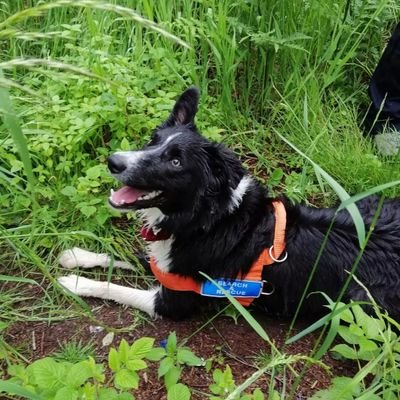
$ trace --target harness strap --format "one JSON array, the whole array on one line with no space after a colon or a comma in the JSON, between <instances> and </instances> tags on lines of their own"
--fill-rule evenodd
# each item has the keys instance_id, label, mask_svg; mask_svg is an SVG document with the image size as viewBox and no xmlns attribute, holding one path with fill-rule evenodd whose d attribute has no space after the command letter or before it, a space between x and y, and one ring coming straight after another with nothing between
<instances>
[{"instance_id":1,"label":"harness strap","mask_svg":"<svg viewBox=\"0 0 400 400\"><path fill-rule=\"evenodd\" d=\"M281 201L273 201L275 220L274 237L272 246L263 250L248 272L243 276L240 274L237 279L245 281L255 281L262 282L262 273L265 266L284 261L288 254L284 255L283 259L279 260L285 249L286 209ZM175 273L165 272L158 267L155 258L151 257L150 262L150 266L154 275L161 285L171 290L178 291L192 291L201 294L202 283L190 277L183 276ZM244 306L248 306L253 302L255 297L237 297L236 300Z\"/></svg>"}]
</instances>

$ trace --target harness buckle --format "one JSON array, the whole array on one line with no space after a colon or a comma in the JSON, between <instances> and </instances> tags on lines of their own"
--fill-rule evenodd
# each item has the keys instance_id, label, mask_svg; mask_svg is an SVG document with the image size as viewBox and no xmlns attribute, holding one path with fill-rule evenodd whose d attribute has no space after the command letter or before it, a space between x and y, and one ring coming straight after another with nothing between
<instances>
[{"instance_id":1,"label":"harness buckle","mask_svg":"<svg viewBox=\"0 0 400 400\"><path fill-rule=\"evenodd\" d=\"M263 284L263 288L261 294L262 295L268 296L273 294L275 292L275 288L273 284L271 282L264 280L262 280ZM270 286L270 289L264 291L264 285L267 284Z\"/></svg>"}]
</instances>

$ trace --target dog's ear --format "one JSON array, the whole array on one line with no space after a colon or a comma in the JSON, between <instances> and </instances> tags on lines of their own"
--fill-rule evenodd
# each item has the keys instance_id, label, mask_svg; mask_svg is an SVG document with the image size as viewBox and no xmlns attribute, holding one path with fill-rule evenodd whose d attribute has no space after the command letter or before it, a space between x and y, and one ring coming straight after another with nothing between
<instances>
[{"instance_id":1,"label":"dog's ear","mask_svg":"<svg viewBox=\"0 0 400 400\"><path fill-rule=\"evenodd\" d=\"M194 120L197 110L199 99L199 90L195 87L190 87L183 92L176 102L171 113L169 117L162 125L162 127L170 127L174 126L183 125L194 124Z\"/></svg>"}]
</instances>

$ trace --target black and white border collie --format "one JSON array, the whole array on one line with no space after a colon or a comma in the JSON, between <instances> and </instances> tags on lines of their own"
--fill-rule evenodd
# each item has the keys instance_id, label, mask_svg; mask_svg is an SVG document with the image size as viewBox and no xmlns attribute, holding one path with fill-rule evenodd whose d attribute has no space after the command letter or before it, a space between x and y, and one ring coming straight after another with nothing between
<instances>
[{"instance_id":1,"label":"black and white border collie","mask_svg":"<svg viewBox=\"0 0 400 400\"><path fill-rule=\"evenodd\" d=\"M168 119L153 132L150 142L141 150L114 153L108 160L109 170L124 186L110 195L109 202L112 207L121 211L137 210L147 228L160 235L161 239L148 242L149 255L156 260L161 270L200 281L206 280L198 271L203 272L213 278L225 277L230 278L246 273L263 250L273 244L275 220L272 201L265 188L245 170L236 156L222 144L210 142L198 132L194 123L199 97L197 88L189 88L179 97ZM285 236L287 259L264 268L262 277L274 289L269 296L261 296L253 302L272 314L284 316L293 314L297 307L318 254L336 210L332 208L321 209L291 204L287 199L281 198L287 213ZM400 321L400 199L384 201L379 218L355 275L369 291L379 305ZM108 299L137 308L152 316L159 315L178 319L192 316L201 306L216 300L193 292L171 290L161 285L149 290L141 290L69 275L58 279L61 285L77 295ZM333 299L337 297L360 250L353 222L347 211L343 210L337 215L308 292L324 292ZM95 254L77 247L61 253L60 262L65 268L108 266L111 259L105 254ZM370 225L378 205L377 197L369 197L357 203L366 225ZM323 311L323 295L313 294L306 298L301 312L310 315ZM347 288L344 300L368 301L364 288L353 280ZM116 261L114 267L129 268L130 264Z\"/></svg>"}]
</instances>

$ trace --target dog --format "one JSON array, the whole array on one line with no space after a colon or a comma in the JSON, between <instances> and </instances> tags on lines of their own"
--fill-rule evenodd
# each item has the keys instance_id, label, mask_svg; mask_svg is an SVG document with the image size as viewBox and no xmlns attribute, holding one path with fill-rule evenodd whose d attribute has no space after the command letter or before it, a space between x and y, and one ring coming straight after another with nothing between
<instances>
[{"instance_id":1,"label":"dog","mask_svg":"<svg viewBox=\"0 0 400 400\"><path fill-rule=\"evenodd\" d=\"M110 173L125 186L110 194L109 201L112 208L121 211L136 211L145 223L141 234L147 242L153 272L162 283L149 291L119 286L108 282L100 282L72 275L59 278L60 284L75 294L113 300L136 308L152 316L156 315L179 319L190 317L201 308L219 301L226 293L224 289L237 298L259 306L272 315L289 316L295 313L314 265L319 259L301 310L304 315L316 315L324 311L324 296L312 292L323 292L332 299L337 298L360 251L354 223L346 208L336 214L336 208L315 208L299 204L293 205L287 198L275 199L269 197L266 188L247 172L235 154L222 144L210 142L197 130L194 120L198 107L199 91L191 86L178 98L168 119L154 130L149 143L141 150L118 152L107 158ZM400 321L400 199L385 200L355 274L362 285L352 278L344 294L344 301L368 301L367 289L379 306ZM108 266L111 258L104 254L95 254L79 248L63 251L59 262L66 268ZM368 229L378 208L379 198L371 196L357 202L357 206ZM255 282L255 295L240 289ZM128 263L115 261L113 267L130 268ZM248 278L255 264L258 270L256 279ZM210 282L204 274L220 283L210 288Z\"/></svg>"}]
</instances>

